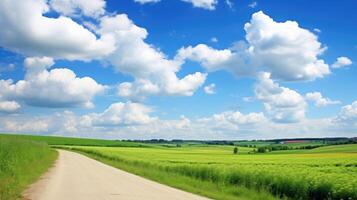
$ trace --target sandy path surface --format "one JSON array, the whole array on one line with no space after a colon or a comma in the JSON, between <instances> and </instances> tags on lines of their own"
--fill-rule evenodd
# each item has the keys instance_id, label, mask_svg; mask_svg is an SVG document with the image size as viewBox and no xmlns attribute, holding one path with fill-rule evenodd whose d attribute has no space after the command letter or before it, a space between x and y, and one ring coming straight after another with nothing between
<instances>
[{"instance_id":1,"label":"sandy path surface","mask_svg":"<svg viewBox=\"0 0 357 200\"><path fill-rule=\"evenodd\" d=\"M151 181L104 164L77 153L61 150L59 150L59 157L54 167L42 177L39 181L32 185L24 193L24 198L32 200L155 200L199 200L207 199L202 197L167 186Z\"/></svg>"}]
</instances>

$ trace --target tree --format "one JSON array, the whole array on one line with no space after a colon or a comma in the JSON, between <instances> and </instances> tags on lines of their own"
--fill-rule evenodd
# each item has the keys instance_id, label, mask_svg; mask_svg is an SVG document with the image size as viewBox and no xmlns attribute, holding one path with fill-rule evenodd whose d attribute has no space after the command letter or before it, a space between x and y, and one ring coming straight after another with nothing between
<instances>
[{"instance_id":1,"label":"tree","mask_svg":"<svg viewBox=\"0 0 357 200\"><path fill-rule=\"evenodd\" d=\"M265 153L266 151L265 147L258 147L258 153Z\"/></svg>"},{"instance_id":2,"label":"tree","mask_svg":"<svg viewBox=\"0 0 357 200\"><path fill-rule=\"evenodd\" d=\"M238 154L238 147L234 147L233 152L234 154Z\"/></svg>"}]
</instances>

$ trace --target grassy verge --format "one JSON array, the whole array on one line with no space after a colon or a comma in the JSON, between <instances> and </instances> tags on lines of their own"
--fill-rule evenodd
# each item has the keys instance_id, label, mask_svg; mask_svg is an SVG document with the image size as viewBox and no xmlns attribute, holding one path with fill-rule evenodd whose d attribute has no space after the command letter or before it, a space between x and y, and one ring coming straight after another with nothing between
<instances>
[{"instance_id":1,"label":"grassy verge","mask_svg":"<svg viewBox=\"0 0 357 200\"><path fill-rule=\"evenodd\" d=\"M57 157L57 152L49 147L46 143L37 142L14 137L9 138L7 137L1 137L0 140L0 200L12 200L17 199L21 197L21 192L30 184L38 179L52 164Z\"/></svg>"},{"instance_id":2,"label":"grassy verge","mask_svg":"<svg viewBox=\"0 0 357 200\"><path fill-rule=\"evenodd\" d=\"M270 200L277 199L268 192L263 190L258 191L258 190L249 189L245 187L236 185L231 185L221 182L217 182L213 180L208 181L198 177L186 176L179 172L175 174L175 170L171 170L165 169L159 166L152 165L148 166L147 163L137 162L129 162L115 158L106 156L92 151L88 151L81 149L66 147L61 147L59 148L75 151L79 153L83 154L94 159L112 166L149 179L167 185L190 192L215 199L226 200L262 200L260 199Z\"/></svg>"}]
</instances>

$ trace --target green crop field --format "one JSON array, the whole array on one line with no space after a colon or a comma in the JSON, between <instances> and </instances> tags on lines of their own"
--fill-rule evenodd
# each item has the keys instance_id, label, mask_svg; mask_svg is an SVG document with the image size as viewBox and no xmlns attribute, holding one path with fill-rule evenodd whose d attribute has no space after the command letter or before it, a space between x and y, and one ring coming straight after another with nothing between
<instances>
[{"instance_id":1,"label":"green crop field","mask_svg":"<svg viewBox=\"0 0 357 200\"><path fill-rule=\"evenodd\" d=\"M357 199L357 144L352 145L337 145L309 150L301 150L287 154L272 153L254 154L248 154L252 149L239 146L239 155L233 155L233 146L186 146L178 148L167 148L159 147L155 148L87 147L70 147L74 150L80 151L94 158L120 168L152 179L167 184L217 199L260 199L261 195L268 192L276 198L305 199ZM185 185L181 182L187 178ZM256 195L253 195L252 190L256 191ZM263 199L270 199L269 195Z\"/></svg>"},{"instance_id":2,"label":"green crop field","mask_svg":"<svg viewBox=\"0 0 357 200\"><path fill-rule=\"evenodd\" d=\"M337 153L341 152L342 153L357 153L357 151L356 144L350 144L348 145L335 145L322 147L309 151L309 153Z\"/></svg>"},{"instance_id":3,"label":"green crop field","mask_svg":"<svg viewBox=\"0 0 357 200\"><path fill-rule=\"evenodd\" d=\"M21 193L27 185L33 182L51 166L57 156L57 152L51 149L46 143L27 140L20 137L10 137L1 135L0 140L0 200L13 200L19 198Z\"/></svg>"}]
</instances>

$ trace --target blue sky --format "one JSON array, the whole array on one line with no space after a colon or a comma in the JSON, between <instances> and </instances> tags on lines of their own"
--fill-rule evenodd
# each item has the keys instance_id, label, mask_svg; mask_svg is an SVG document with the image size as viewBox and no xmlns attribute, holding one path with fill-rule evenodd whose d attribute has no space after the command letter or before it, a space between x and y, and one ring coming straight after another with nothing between
<instances>
[{"instance_id":1,"label":"blue sky","mask_svg":"<svg viewBox=\"0 0 357 200\"><path fill-rule=\"evenodd\" d=\"M93 0L89 1L77 0L27 0L20 2L5 0L0 3L0 41L0 132L104 138L137 139L162 138L205 139L262 139L266 138L356 136L357 130L357 97L355 91L357 84L355 63L357 48L357 17L355 1L303 1L183 0L131 0L115 1Z\"/></svg>"}]
</instances>

